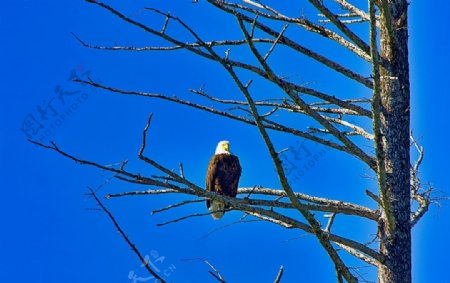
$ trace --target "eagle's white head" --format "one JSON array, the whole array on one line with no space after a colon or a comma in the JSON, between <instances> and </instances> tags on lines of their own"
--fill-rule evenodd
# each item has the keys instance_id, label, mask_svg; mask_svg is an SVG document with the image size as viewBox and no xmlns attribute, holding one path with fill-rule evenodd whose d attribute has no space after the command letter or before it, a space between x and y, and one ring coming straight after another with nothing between
<instances>
[{"instance_id":1,"label":"eagle's white head","mask_svg":"<svg viewBox=\"0 0 450 283\"><path fill-rule=\"evenodd\" d=\"M215 151L215 155L222 154L231 154L230 149L230 145L229 141L220 141L217 146Z\"/></svg>"}]
</instances>

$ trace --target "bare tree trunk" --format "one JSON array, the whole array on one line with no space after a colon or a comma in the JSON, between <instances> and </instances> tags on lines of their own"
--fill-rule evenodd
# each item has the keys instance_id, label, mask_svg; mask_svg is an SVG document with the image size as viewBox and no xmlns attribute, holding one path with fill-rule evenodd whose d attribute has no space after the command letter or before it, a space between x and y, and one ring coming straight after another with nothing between
<instances>
[{"instance_id":1,"label":"bare tree trunk","mask_svg":"<svg viewBox=\"0 0 450 283\"><path fill-rule=\"evenodd\" d=\"M381 104L380 111L380 129L383 142L385 178L385 192L387 203L385 203L385 214L379 226L380 246L380 252L385 259L384 263L379 269L379 282L385 283L398 282L406 283L411 281L411 265L410 180L410 99L408 49L407 9L408 5L406 0L399 1L382 1L384 4L379 4L380 10L380 46L381 50L380 85Z\"/></svg>"}]
</instances>

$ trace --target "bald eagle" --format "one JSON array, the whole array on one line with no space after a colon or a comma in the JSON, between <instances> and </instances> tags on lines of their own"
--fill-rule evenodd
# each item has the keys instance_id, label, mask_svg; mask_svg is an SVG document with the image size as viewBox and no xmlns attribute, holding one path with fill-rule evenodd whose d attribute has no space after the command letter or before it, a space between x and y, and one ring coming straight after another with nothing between
<instances>
[{"instance_id":1,"label":"bald eagle","mask_svg":"<svg viewBox=\"0 0 450 283\"><path fill-rule=\"evenodd\" d=\"M237 193L238 185L241 172L241 168L238 157L230 153L230 143L227 141L220 141L217 146L215 153L210 160L207 171L206 180L206 190L210 192L215 192L219 194L231 197L235 197ZM228 206L217 200L206 199L206 207L212 212L212 217L216 220L221 219Z\"/></svg>"}]
</instances>

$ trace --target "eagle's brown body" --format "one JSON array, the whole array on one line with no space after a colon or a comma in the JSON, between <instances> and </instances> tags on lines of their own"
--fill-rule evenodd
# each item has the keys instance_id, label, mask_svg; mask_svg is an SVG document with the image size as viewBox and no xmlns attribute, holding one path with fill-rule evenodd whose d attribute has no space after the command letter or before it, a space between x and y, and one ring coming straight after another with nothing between
<instances>
[{"instance_id":1,"label":"eagle's brown body","mask_svg":"<svg viewBox=\"0 0 450 283\"><path fill-rule=\"evenodd\" d=\"M231 197L235 197L237 193L238 185L241 173L241 168L238 157L234 155L230 154L215 154L211 159L209 163L207 172L206 181L206 191L214 192ZM215 214L213 212L213 217L216 219L220 219L223 214L223 212ZM209 210L210 209L213 201L206 199L206 205ZM224 210L227 206L223 206Z\"/></svg>"}]
</instances>

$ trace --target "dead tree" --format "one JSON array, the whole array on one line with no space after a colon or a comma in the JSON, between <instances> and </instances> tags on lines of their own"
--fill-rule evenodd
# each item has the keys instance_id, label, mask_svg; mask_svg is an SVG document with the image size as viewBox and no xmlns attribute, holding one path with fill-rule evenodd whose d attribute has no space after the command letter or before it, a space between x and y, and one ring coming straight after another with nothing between
<instances>
[{"instance_id":1,"label":"dead tree","mask_svg":"<svg viewBox=\"0 0 450 283\"><path fill-rule=\"evenodd\" d=\"M199 88L190 92L208 100L208 104L201 104L163 94L126 90L119 87L90 80L78 80L77 82L118 94L143 96L152 99L161 99L180 104L254 126L258 129L272 159L280 182L280 189L262 187L240 188L238 198L229 198L206 191L185 177L181 164L179 174L145 155L146 137L150 125L151 115L143 133L142 146L138 155L140 159L160 171L163 176L144 176L126 169L126 162L117 169L79 158L60 149L56 144L42 145L78 162L114 172L116 178L127 182L151 186L149 190L110 194L108 198L136 195L178 194L194 196L194 199L177 203L154 212L164 211L208 198L217 199L246 214L287 228L298 229L314 235L335 266L337 281L358 282L358 278L346 264L337 252L338 248L365 262L378 268L378 281L383 283L400 282L411 282L411 230L428 209L431 200L430 195L431 188L424 189L418 176L419 168L423 158L423 150L413 138L410 129L410 97L408 51L408 0L368 0L364 7L359 7L347 0L322 1L318 0L305 0L305 5L311 4L319 14L319 19L289 15L292 11L281 11L259 0L226 1L222 0L204 0L202 5L209 5L219 12L229 14L230 21L238 26L241 33L232 39L206 39L180 17L152 8L145 9L161 17L161 23L154 26L144 24L101 1L85 0L142 31L146 35L166 40L167 45L139 47L123 46L99 46L77 38L84 47L104 50L147 51L168 51L182 49L220 65L235 84L243 99L239 100L218 97ZM373 209L356 204L304 194L289 181L280 158L280 151L272 143L271 132L279 132L315 142L357 158L371 170L378 180L378 193L366 192L377 208ZM280 75L273 67L269 59L280 47L308 57L366 89L366 98L359 96L349 99L337 93L329 93L301 85ZM317 39L330 42L342 47L371 67L371 74L361 74L330 56L326 56L308 48L299 40L288 35L288 29L301 29L317 35ZM379 248L374 248L331 232L332 220L342 214L366 219L378 227ZM277 87L280 93L278 97L261 100L252 88L252 82L241 79L244 72L263 82ZM282 111L296 118L310 119L314 125L308 129L293 128L277 120L275 113ZM235 50L245 48L251 52L252 58L237 59L233 55ZM328 224L322 223L313 213L317 211L326 212L330 215ZM415 163L410 161L410 145L418 150L419 158ZM190 41L178 38L176 28L190 35ZM299 211L299 217L287 216L281 208ZM208 214L196 213L161 225ZM232 106L241 112L221 110L220 105ZM371 143L373 148L362 147L362 139ZM350 122L350 117L357 117L357 122ZM413 212L411 202L417 203ZM365 31L364 36L360 31L362 27Z\"/></svg>"}]
</instances>

